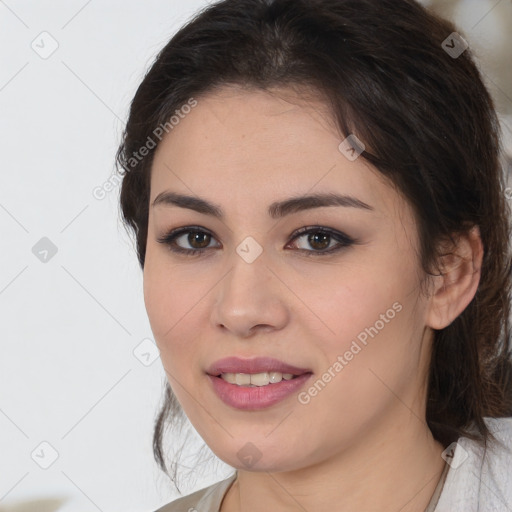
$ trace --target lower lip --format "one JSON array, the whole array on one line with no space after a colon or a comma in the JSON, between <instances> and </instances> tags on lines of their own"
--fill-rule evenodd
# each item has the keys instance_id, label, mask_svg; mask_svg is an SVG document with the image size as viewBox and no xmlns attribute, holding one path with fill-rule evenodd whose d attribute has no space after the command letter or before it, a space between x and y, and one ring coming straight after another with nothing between
<instances>
[{"instance_id":1,"label":"lower lip","mask_svg":"<svg viewBox=\"0 0 512 512\"><path fill-rule=\"evenodd\" d=\"M229 383L220 377L209 375L208 376L216 393L223 402L232 407L243 410L257 410L269 407L283 400L293 393L298 391L312 375L312 373L306 373L290 380L283 380L279 383L256 387L240 386Z\"/></svg>"}]
</instances>

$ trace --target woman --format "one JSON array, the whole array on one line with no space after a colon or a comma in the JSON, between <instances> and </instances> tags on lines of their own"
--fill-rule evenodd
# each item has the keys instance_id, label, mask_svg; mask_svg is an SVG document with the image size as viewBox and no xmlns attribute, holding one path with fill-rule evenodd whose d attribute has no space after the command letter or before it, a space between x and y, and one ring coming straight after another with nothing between
<instances>
[{"instance_id":1,"label":"woman","mask_svg":"<svg viewBox=\"0 0 512 512\"><path fill-rule=\"evenodd\" d=\"M438 511L512 510L511 462L512 422L510 349L510 218L499 161L500 136L494 107L465 42L450 23L434 16L412 0L224 0L209 7L184 26L160 53L135 95L118 157L123 173L121 204L124 221L133 230L143 273L146 310L168 379L164 404L154 429L155 458L167 470L162 445L164 427L183 412L213 452L236 470L230 478L177 500L158 510L259 511L265 510Z\"/></svg>"}]
</instances>

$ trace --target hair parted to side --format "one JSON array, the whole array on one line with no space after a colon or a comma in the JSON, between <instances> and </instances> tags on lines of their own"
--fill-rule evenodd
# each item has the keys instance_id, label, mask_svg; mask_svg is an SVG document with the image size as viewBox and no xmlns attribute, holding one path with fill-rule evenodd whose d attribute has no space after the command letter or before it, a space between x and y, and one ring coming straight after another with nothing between
<instances>
[{"instance_id":1,"label":"hair parted to side","mask_svg":"<svg viewBox=\"0 0 512 512\"><path fill-rule=\"evenodd\" d=\"M444 40L457 29L453 24L436 16L412 0L224 0L205 8L176 33L159 54L136 92L116 160L123 176L120 201L124 223L135 236L139 263L144 267L147 232L151 167L155 147L141 160L132 157L186 102L228 84L265 90L275 87L291 87L314 91L324 100L344 137L354 133L368 148L360 155L377 168L409 202L415 213L420 239L420 262L427 276L438 271L439 243L479 226L484 248L481 279L476 295L463 313L444 329L434 331L426 417L434 437L446 446L462 435L485 442L492 437L483 418L512 416L512 379L510 345L511 256L510 251L510 208L506 200L504 174L500 166L500 130L493 102L476 66L470 48L454 59L441 47ZM166 426L179 416L180 406L166 381L163 406L156 420L153 441L155 458L161 469L167 472L162 442Z\"/></svg>"}]
</instances>

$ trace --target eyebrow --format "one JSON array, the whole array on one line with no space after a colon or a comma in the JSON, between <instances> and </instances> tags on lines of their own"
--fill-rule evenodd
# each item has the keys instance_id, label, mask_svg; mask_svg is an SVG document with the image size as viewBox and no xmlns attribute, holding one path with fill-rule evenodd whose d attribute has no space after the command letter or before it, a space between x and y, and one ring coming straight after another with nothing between
<instances>
[{"instance_id":1,"label":"eyebrow","mask_svg":"<svg viewBox=\"0 0 512 512\"><path fill-rule=\"evenodd\" d=\"M321 194L305 195L273 203L268 207L268 213L271 218L277 219L293 213L314 208L334 206L351 207L374 211L373 207L358 199L352 196L332 193L325 193ZM170 191L165 191L157 195L151 206L154 207L160 205L175 206L188 209L220 219L224 219L224 214L221 207L204 199L197 197L175 193Z\"/></svg>"}]
</instances>

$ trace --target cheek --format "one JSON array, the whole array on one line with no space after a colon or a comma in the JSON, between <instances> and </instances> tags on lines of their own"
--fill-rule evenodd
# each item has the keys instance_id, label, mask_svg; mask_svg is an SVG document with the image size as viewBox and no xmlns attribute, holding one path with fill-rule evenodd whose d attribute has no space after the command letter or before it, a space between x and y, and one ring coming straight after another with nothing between
<instances>
[{"instance_id":1,"label":"cheek","mask_svg":"<svg viewBox=\"0 0 512 512\"><path fill-rule=\"evenodd\" d=\"M317 323L324 334L323 343L327 342L331 349L344 350L348 349L352 340L358 337L362 343L376 330L380 333L391 330L393 324L399 323L404 314L397 311L403 308L404 302L411 300L410 292L415 287L408 269L382 265L378 267L374 264L365 264L361 261L357 267L353 265L330 269L323 275L308 276L294 289L309 309L308 315L313 323Z\"/></svg>"},{"instance_id":2,"label":"cheek","mask_svg":"<svg viewBox=\"0 0 512 512\"><path fill-rule=\"evenodd\" d=\"M419 333L414 330L421 322L421 299L418 295L417 273L413 264L409 264L398 258L372 259L381 262L377 265L359 261L357 268L350 266L350 271L331 272L331 279L315 293L309 292L307 303L320 319L321 323L311 314L312 321L321 326L314 343L323 354L322 362L325 370L331 369L338 383L343 382L343 396L357 396L365 402L376 400L375 390L386 391L377 376L381 376L390 386L399 385L417 369L420 351Z\"/></svg>"},{"instance_id":3,"label":"cheek","mask_svg":"<svg viewBox=\"0 0 512 512\"><path fill-rule=\"evenodd\" d=\"M154 335L158 344L161 344L166 332L172 325L172 315L175 310L172 298L172 294L166 293L167 289L165 275L161 273L153 263L150 258L146 258L143 281L144 302L150 324Z\"/></svg>"},{"instance_id":4,"label":"cheek","mask_svg":"<svg viewBox=\"0 0 512 512\"><path fill-rule=\"evenodd\" d=\"M185 288L175 278L179 274L161 264L155 257L151 256L146 258L143 283L144 301L148 317L155 339L161 351L166 349L167 344L186 317L186 305L188 301Z\"/></svg>"},{"instance_id":5,"label":"cheek","mask_svg":"<svg viewBox=\"0 0 512 512\"><path fill-rule=\"evenodd\" d=\"M336 309L330 317L331 325L337 336L322 337L316 344L323 354L323 363L311 387L305 389L306 395L302 395L302 403L310 402L304 407L302 420L306 421L308 417L316 417L326 431L337 432L343 427L343 439L348 440L355 438L368 426L373 424L380 415L402 403L395 397L400 396L407 403L412 403L408 394L419 372L419 344L412 329L415 313L411 303L406 301L407 293L400 294L386 288L375 290L369 295L365 294L366 286L360 286L357 293L348 287L337 294L338 307L330 305L331 310Z\"/></svg>"},{"instance_id":6,"label":"cheek","mask_svg":"<svg viewBox=\"0 0 512 512\"><path fill-rule=\"evenodd\" d=\"M421 331L416 328L419 322L418 313L418 303L410 297L405 289L388 289L382 288L369 295L364 294L354 295L346 310L340 313L338 322L339 342L329 344L327 357L328 367L332 367L336 374L336 383L325 398L327 402L338 403L340 411L350 411L357 418L371 417L377 415L387 407L396 402L396 396L405 398L414 386L414 382L422 372Z\"/></svg>"},{"instance_id":7,"label":"cheek","mask_svg":"<svg viewBox=\"0 0 512 512\"><path fill-rule=\"evenodd\" d=\"M192 368L198 338L201 332L198 328L199 319L205 318L207 301L205 297L212 285L187 271L174 265L170 265L168 261L157 261L156 257L151 256L145 264L143 286L145 307L154 338L160 352L162 362L166 370L177 374L185 368Z\"/></svg>"}]
</instances>

